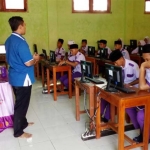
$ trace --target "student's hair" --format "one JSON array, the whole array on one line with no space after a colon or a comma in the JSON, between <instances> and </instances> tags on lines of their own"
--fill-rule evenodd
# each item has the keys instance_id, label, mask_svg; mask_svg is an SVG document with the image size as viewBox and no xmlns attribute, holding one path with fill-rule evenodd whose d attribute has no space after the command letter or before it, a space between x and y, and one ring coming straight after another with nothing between
<instances>
[{"instance_id":1,"label":"student's hair","mask_svg":"<svg viewBox=\"0 0 150 150\"><path fill-rule=\"evenodd\" d=\"M99 41L99 43L107 44L107 41L102 39L102 40Z\"/></svg>"},{"instance_id":2,"label":"student's hair","mask_svg":"<svg viewBox=\"0 0 150 150\"><path fill-rule=\"evenodd\" d=\"M59 41L62 45L64 41L63 39L62 39L58 39L58 43Z\"/></svg>"},{"instance_id":3,"label":"student's hair","mask_svg":"<svg viewBox=\"0 0 150 150\"><path fill-rule=\"evenodd\" d=\"M114 42L115 46L117 43L118 45L122 45L122 41L118 40Z\"/></svg>"},{"instance_id":4,"label":"student's hair","mask_svg":"<svg viewBox=\"0 0 150 150\"><path fill-rule=\"evenodd\" d=\"M142 54L143 53L150 53L150 44L147 44L143 46Z\"/></svg>"},{"instance_id":5,"label":"student's hair","mask_svg":"<svg viewBox=\"0 0 150 150\"><path fill-rule=\"evenodd\" d=\"M22 17L18 16L14 16L12 17L11 17L8 21L12 31L16 31L18 29L19 25L23 25L24 21Z\"/></svg>"},{"instance_id":6,"label":"student's hair","mask_svg":"<svg viewBox=\"0 0 150 150\"><path fill-rule=\"evenodd\" d=\"M83 42L87 43L87 40L86 39L82 39L82 43Z\"/></svg>"},{"instance_id":7,"label":"student's hair","mask_svg":"<svg viewBox=\"0 0 150 150\"><path fill-rule=\"evenodd\" d=\"M115 50L111 52L109 58L112 62L114 62L121 58L122 56L123 58L123 56L120 50Z\"/></svg>"}]
</instances>

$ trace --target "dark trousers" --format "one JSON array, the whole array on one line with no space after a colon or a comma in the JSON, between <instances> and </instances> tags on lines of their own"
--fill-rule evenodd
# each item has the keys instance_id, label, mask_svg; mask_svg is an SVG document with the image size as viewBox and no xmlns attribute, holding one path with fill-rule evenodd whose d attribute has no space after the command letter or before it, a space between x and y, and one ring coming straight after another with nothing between
<instances>
[{"instance_id":1,"label":"dark trousers","mask_svg":"<svg viewBox=\"0 0 150 150\"><path fill-rule=\"evenodd\" d=\"M13 85L13 89L15 96L16 99L14 109L14 137L18 137L22 135L24 133L23 131L28 125L28 123L26 117L27 112L29 105L31 93L32 85L31 86L23 87L14 87Z\"/></svg>"}]
</instances>

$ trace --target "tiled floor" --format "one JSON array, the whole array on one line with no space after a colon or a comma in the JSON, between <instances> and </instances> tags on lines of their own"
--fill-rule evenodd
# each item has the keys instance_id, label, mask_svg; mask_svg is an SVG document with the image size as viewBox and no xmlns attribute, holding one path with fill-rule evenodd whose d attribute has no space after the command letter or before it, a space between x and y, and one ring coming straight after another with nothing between
<instances>
[{"instance_id":1,"label":"tiled floor","mask_svg":"<svg viewBox=\"0 0 150 150\"><path fill-rule=\"evenodd\" d=\"M53 101L52 95L43 95L42 92L41 82L37 82L33 85L31 101L27 116L28 121L34 121L35 123L33 126L29 127L24 131L26 131L33 134L32 141L30 140L28 141L24 139L18 139L13 137L13 129L8 129L1 133L0 134L0 150L117 150L117 135L113 135L109 136L96 140L97 139L86 141L85 142L81 140L81 135L85 130L85 121L89 119L86 114L81 115L81 121L76 122L75 117L75 97L68 99L68 95L64 96L59 96L56 102ZM138 131L131 131L127 133L131 137L138 136ZM82 109L83 107L83 97L81 100ZM126 146L129 143L125 142ZM140 148L136 148L138 149L133 150L140 150ZM149 147L150 150L150 144Z\"/></svg>"}]
</instances>

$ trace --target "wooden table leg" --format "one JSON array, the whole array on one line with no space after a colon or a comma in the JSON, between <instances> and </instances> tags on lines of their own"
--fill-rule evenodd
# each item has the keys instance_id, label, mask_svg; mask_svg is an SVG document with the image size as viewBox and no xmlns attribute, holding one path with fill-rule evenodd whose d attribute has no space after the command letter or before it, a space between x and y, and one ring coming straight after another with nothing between
<instances>
[{"instance_id":1,"label":"wooden table leg","mask_svg":"<svg viewBox=\"0 0 150 150\"><path fill-rule=\"evenodd\" d=\"M47 67L46 71L47 77L47 84L48 94L50 94L50 82L49 69Z\"/></svg>"},{"instance_id":2,"label":"wooden table leg","mask_svg":"<svg viewBox=\"0 0 150 150\"><path fill-rule=\"evenodd\" d=\"M53 82L54 96L54 101L58 100L57 99L57 88L56 85L57 87L56 82L57 82L56 79L56 73L57 73L54 67L53 72Z\"/></svg>"},{"instance_id":3,"label":"wooden table leg","mask_svg":"<svg viewBox=\"0 0 150 150\"><path fill-rule=\"evenodd\" d=\"M148 146L149 134L149 123L150 123L149 119L150 121L149 116L150 112L149 109L149 105L148 103L145 107L145 113L144 120L144 124L143 137L143 144L144 142L143 150L148 150Z\"/></svg>"},{"instance_id":4,"label":"wooden table leg","mask_svg":"<svg viewBox=\"0 0 150 150\"><path fill-rule=\"evenodd\" d=\"M124 148L124 120L125 112L125 108L123 104L119 104L121 105L118 107L119 114L118 119L118 125L119 123L118 130L118 150L123 150Z\"/></svg>"},{"instance_id":5,"label":"wooden table leg","mask_svg":"<svg viewBox=\"0 0 150 150\"><path fill-rule=\"evenodd\" d=\"M69 83L69 98L72 98L72 82L71 69L69 69L68 74L69 79L68 77Z\"/></svg>"},{"instance_id":6,"label":"wooden table leg","mask_svg":"<svg viewBox=\"0 0 150 150\"><path fill-rule=\"evenodd\" d=\"M76 106L75 104L76 108L76 120L79 121L80 119L80 107L79 94L79 85L78 87L76 80L75 82L75 93L76 97L75 95L75 100Z\"/></svg>"},{"instance_id":7,"label":"wooden table leg","mask_svg":"<svg viewBox=\"0 0 150 150\"><path fill-rule=\"evenodd\" d=\"M115 106L111 104L110 105L110 111L111 113L110 114L111 122L115 122Z\"/></svg>"},{"instance_id":8,"label":"wooden table leg","mask_svg":"<svg viewBox=\"0 0 150 150\"><path fill-rule=\"evenodd\" d=\"M96 121L96 139L100 138L101 134L100 135L101 129L101 122L100 111L101 113L100 100L101 99L98 95L97 97L97 108ZM99 93L98 92L96 89L97 92L95 93Z\"/></svg>"},{"instance_id":9,"label":"wooden table leg","mask_svg":"<svg viewBox=\"0 0 150 150\"><path fill-rule=\"evenodd\" d=\"M42 87L44 87L44 67L45 66L41 65L42 75Z\"/></svg>"},{"instance_id":10,"label":"wooden table leg","mask_svg":"<svg viewBox=\"0 0 150 150\"><path fill-rule=\"evenodd\" d=\"M89 113L91 117L94 115L94 93L95 95L94 90L94 86L91 88L89 88Z\"/></svg>"}]
</instances>

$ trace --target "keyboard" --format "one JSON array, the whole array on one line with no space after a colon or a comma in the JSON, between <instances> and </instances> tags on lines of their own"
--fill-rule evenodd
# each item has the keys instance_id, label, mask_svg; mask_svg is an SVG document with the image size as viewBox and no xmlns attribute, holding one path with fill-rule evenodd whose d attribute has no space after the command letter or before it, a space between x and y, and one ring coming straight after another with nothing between
<instances>
[{"instance_id":1,"label":"keyboard","mask_svg":"<svg viewBox=\"0 0 150 150\"><path fill-rule=\"evenodd\" d=\"M136 91L132 89L123 87L124 88L119 87L115 87L116 89L120 91L128 94L133 93L137 92Z\"/></svg>"},{"instance_id":2,"label":"keyboard","mask_svg":"<svg viewBox=\"0 0 150 150\"><path fill-rule=\"evenodd\" d=\"M104 82L100 80L89 78L90 77L85 77L85 79L90 81L96 84L104 84Z\"/></svg>"}]
</instances>

